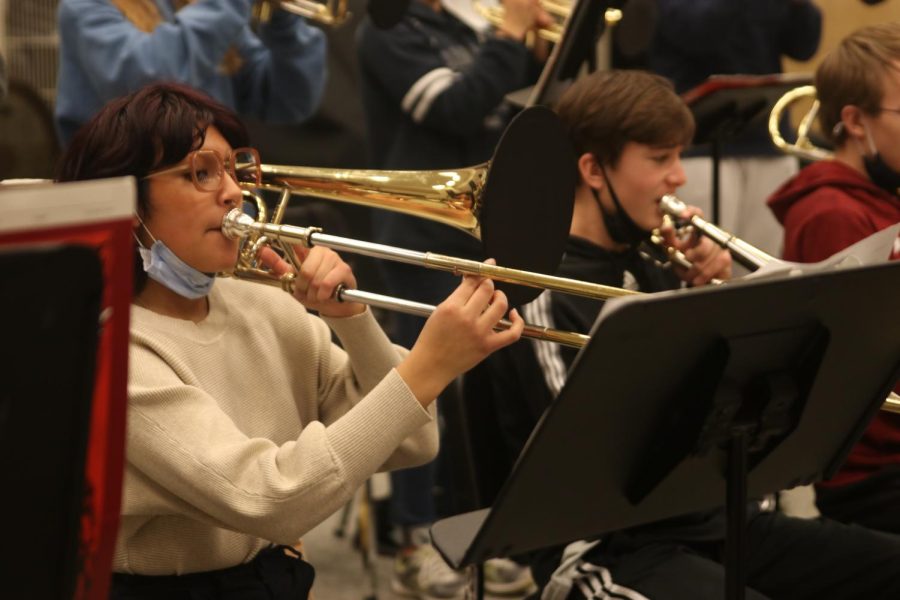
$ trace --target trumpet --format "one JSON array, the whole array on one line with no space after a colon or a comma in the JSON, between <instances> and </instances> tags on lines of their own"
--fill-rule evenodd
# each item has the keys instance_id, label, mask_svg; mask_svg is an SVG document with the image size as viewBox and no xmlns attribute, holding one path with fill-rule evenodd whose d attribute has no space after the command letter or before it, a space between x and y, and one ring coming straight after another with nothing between
<instances>
[{"instance_id":1,"label":"trumpet","mask_svg":"<svg viewBox=\"0 0 900 600\"><path fill-rule=\"evenodd\" d=\"M552 43L558 43L562 37L566 22L572 10L572 2L568 0L541 0L541 5L545 11L552 18L552 22L549 26L535 30L537 37ZM495 4L487 4L479 0L474 0L473 5L476 11L495 27L499 26L504 21L505 10L502 6ZM607 8L604 14L604 20L607 25L611 26L619 22L623 15L621 9L615 8Z\"/></svg>"},{"instance_id":2,"label":"trumpet","mask_svg":"<svg viewBox=\"0 0 900 600\"><path fill-rule=\"evenodd\" d=\"M783 152L811 161L830 159L834 154L830 151L816 146L809 140L809 133L817 116L820 104L816 96L816 90L814 86L808 85L794 88L783 95L774 105L769 115L768 126L769 133L774 145ZM784 111L796 102L809 99L813 100L811 107L801 120L798 126L796 142L790 143L785 140L780 131L780 125Z\"/></svg>"},{"instance_id":3,"label":"trumpet","mask_svg":"<svg viewBox=\"0 0 900 600\"><path fill-rule=\"evenodd\" d=\"M256 22L265 23L269 21L274 10L280 9L328 26L336 26L345 22L351 15L348 9L348 0L328 0L324 3L311 0L257 0L252 8L252 19Z\"/></svg>"},{"instance_id":4,"label":"trumpet","mask_svg":"<svg viewBox=\"0 0 900 600\"><path fill-rule=\"evenodd\" d=\"M780 260L727 232L698 216L694 215L688 221L690 225L721 247L729 251L734 259L750 270L754 271L766 265L781 262ZM666 195L661 198L659 205L661 212L674 218L679 218L686 208L686 204L674 195Z\"/></svg>"}]
</instances>

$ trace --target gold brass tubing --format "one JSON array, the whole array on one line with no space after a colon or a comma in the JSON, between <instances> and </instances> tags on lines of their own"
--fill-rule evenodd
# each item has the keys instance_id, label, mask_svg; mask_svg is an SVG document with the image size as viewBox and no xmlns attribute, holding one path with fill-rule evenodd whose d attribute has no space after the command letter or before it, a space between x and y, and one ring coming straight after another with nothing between
<instances>
[{"instance_id":1,"label":"gold brass tubing","mask_svg":"<svg viewBox=\"0 0 900 600\"><path fill-rule=\"evenodd\" d=\"M881 408L883 410L889 412L896 413L900 414L900 396L892 391L888 396Z\"/></svg>"},{"instance_id":2,"label":"gold brass tubing","mask_svg":"<svg viewBox=\"0 0 900 600\"><path fill-rule=\"evenodd\" d=\"M563 17L567 17L571 11L572 7L572 3L567 1L551 0L541 0L540 4L547 13L556 16Z\"/></svg>"},{"instance_id":3,"label":"gold brass tubing","mask_svg":"<svg viewBox=\"0 0 900 600\"><path fill-rule=\"evenodd\" d=\"M326 5L312 0L258 0L251 11L256 21L265 23L271 19L273 5L282 10L298 15L325 25L334 26L342 24L350 15L347 9L347 4L346 0L335 1L331 0Z\"/></svg>"},{"instance_id":4,"label":"gold brass tubing","mask_svg":"<svg viewBox=\"0 0 900 600\"><path fill-rule=\"evenodd\" d=\"M264 222L268 222L268 214L266 205L263 199L255 192L255 188L251 189L242 188L242 198L249 198L255 206L257 211L257 220Z\"/></svg>"},{"instance_id":5,"label":"gold brass tubing","mask_svg":"<svg viewBox=\"0 0 900 600\"><path fill-rule=\"evenodd\" d=\"M509 268L471 260L458 258L432 253L426 253L425 260L425 265L459 274L463 273L482 276L494 280L563 292L584 297L603 299L639 294L640 292L567 278Z\"/></svg>"},{"instance_id":6,"label":"gold brass tubing","mask_svg":"<svg viewBox=\"0 0 900 600\"><path fill-rule=\"evenodd\" d=\"M357 302L389 310L393 310L423 317L428 317L436 310L435 306L427 304L359 290L347 289L340 286L335 295L339 300ZM522 335L527 338L556 343L576 348L582 348L591 338L587 335L540 326L525 324ZM506 319L501 319L493 329L500 331L508 329L512 326L512 322Z\"/></svg>"},{"instance_id":7,"label":"gold brass tubing","mask_svg":"<svg viewBox=\"0 0 900 600\"><path fill-rule=\"evenodd\" d=\"M223 220L223 234L232 239L238 237L255 234L262 234L285 243L302 243L310 246L322 245L340 252L348 252L453 272L477 275L500 281L544 289L548 289L591 298L601 299L638 294L639 292L572 279L548 275L432 253L427 253L321 233L320 229L260 223L234 208Z\"/></svg>"},{"instance_id":8,"label":"gold brass tubing","mask_svg":"<svg viewBox=\"0 0 900 600\"><path fill-rule=\"evenodd\" d=\"M573 1L565 0L541 0L540 5L554 20L548 27L529 32L529 35L536 33L539 38L556 44L561 40L564 23L571 14ZM496 27L502 23L504 16L504 8L500 6L488 6L478 0L474 0L473 4L475 9L489 22ZM608 8L604 14L604 21L609 26L613 26L622 20L623 14L620 9Z\"/></svg>"},{"instance_id":9,"label":"gold brass tubing","mask_svg":"<svg viewBox=\"0 0 900 600\"><path fill-rule=\"evenodd\" d=\"M590 341L590 336L574 332L563 331L550 328L526 324L523 330L522 336L527 338L545 341L580 349Z\"/></svg>"},{"instance_id":10,"label":"gold brass tubing","mask_svg":"<svg viewBox=\"0 0 900 600\"><path fill-rule=\"evenodd\" d=\"M489 162L478 166L455 170L435 171L381 171L271 165L262 164L262 188L293 194L307 195L370 207L395 211L449 225L480 239L480 226L478 220L480 209L480 196L486 181ZM275 215L271 222L280 223L279 215Z\"/></svg>"},{"instance_id":11,"label":"gold brass tubing","mask_svg":"<svg viewBox=\"0 0 900 600\"><path fill-rule=\"evenodd\" d=\"M281 194L271 221L273 223L282 223L287 206L288 203L291 197L291 190L286 187L280 190ZM263 222L267 222L269 220L257 218L258 221Z\"/></svg>"},{"instance_id":12,"label":"gold brass tubing","mask_svg":"<svg viewBox=\"0 0 900 600\"><path fill-rule=\"evenodd\" d=\"M685 256L683 252L671 246L668 246L660 233L656 229L651 233L650 242L664 251L669 261L673 264L685 269L689 269L693 267L692 262ZM714 285L722 285L724 280L717 278L712 278L708 283ZM664 215L667 217L670 215Z\"/></svg>"},{"instance_id":13,"label":"gold brass tubing","mask_svg":"<svg viewBox=\"0 0 900 600\"><path fill-rule=\"evenodd\" d=\"M770 137L774 145L783 152L813 161L829 159L833 157L833 153L827 150L815 146L808 138L808 133L819 107L819 101L815 100L812 107L802 120L798 129L797 140L792 144L786 141L781 134L780 127L783 112L795 101L805 98L815 99L816 90L814 86L808 85L798 87L788 91L775 103L769 116L768 127Z\"/></svg>"},{"instance_id":14,"label":"gold brass tubing","mask_svg":"<svg viewBox=\"0 0 900 600\"><path fill-rule=\"evenodd\" d=\"M293 293L293 283L296 277L294 273L286 273L281 276L277 276L266 270L252 267L238 265L233 271L218 273L217 276L236 278L277 287L289 293Z\"/></svg>"}]
</instances>

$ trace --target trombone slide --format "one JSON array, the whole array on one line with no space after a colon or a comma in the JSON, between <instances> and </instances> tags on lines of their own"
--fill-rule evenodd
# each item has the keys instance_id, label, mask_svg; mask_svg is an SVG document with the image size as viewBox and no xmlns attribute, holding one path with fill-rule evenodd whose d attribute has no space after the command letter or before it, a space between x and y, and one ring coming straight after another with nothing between
<instances>
[{"instance_id":1,"label":"trombone slide","mask_svg":"<svg viewBox=\"0 0 900 600\"><path fill-rule=\"evenodd\" d=\"M359 302L367 305L424 317L430 316L437 308L433 305L357 290L339 287L335 294L339 301ZM523 337L556 343L575 348L582 348L591 338L587 335L534 325L526 324L522 332ZM502 318L495 327L496 331L509 329L512 325L511 321Z\"/></svg>"},{"instance_id":2,"label":"trombone slide","mask_svg":"<svg viewBox=\"0 0 900 600\"><path fill-rule=\"evenodd\" d=\"M258 222L238 209L233 209L223 219L222 232L231 239L243 238L254 234L285 243L300 243L307 246L320 245L339 251L379 258L451 272L455 274L467 274L485 277L495 280L542 289L548 289L591 298L602 299L635 294L639 292L576 280L504 267L472 260L458 258L427 252L417 251L325 234L318 229Z\"/></svg>"}]
</instances>

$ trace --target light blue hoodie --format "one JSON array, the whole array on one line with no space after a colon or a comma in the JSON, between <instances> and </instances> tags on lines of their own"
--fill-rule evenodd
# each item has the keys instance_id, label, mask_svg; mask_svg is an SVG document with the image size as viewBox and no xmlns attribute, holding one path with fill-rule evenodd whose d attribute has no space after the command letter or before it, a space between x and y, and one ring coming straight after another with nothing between
<instances>
[{"instance_id":1,"label":"light blue hoodie","mask_svg":"<svg viewBox=\"0 0 900 600\"><path fill-rule=\"evenodd\" d=\"M197 0L175 14L169 0L155 0L164 21L149 34L139 30L108 0L61 0L58 13L60 37L60 66L57 87L56 124L62 143L67 144L73 134L109 100L136 90L151 82L174 81L193 86L242 114L273 122L299 122L310 116L320 102L326 75L324 35L298 17L277 10L269 23L261 27L259 37L249 28L250 0ZM229 77L220 67L227 50L234 46L244 61L239 71Z\"/></svg>"}]
</instances>

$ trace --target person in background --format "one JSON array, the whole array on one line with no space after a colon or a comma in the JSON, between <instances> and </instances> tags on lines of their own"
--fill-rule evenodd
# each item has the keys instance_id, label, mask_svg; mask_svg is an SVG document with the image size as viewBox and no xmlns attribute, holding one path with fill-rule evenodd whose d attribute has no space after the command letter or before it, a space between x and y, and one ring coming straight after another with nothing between
<instances>
[{"instance_id":1,"label":"person in background","mask_svg":"<svg viewBox=\"0 0 900 600\"><path fill-rule=\"evenodd\" d=\"M649 69L670 79L680 95L698 85L711 75L759 75L781 73L783 56L802 61L811 58L819 46L822 24L821 10L810 0L657 0L659 12L655 37L649 55ZM779 154L769 138L764 118L735 139L726 139L721 149L720 176L720 226L761 249L775 255L780 251L781 229L765 206L765 201L776 188L798 170L797 159ZM689 149L683 162L688 183L678 192L683 198L710 213L712 204L712 163L708 146Z\"/></svg>"},{"instance_id":2,"label":"person in background","mask_svg":"<svg viewBox=\"0 0 900 600\"><path fill-rule=\"evenodd\" d=\"M60 57L55 115L57 130L63 145L67 144L76 130L108 101L155 81L179 82L199 89L243 115L274 122L299 122L310 116L318 105L325 83L325 41L322 33L286 11L274 10L270 22L260 25L258 34L251 30L250 23L252 0L60 0L59 13Z\"/></svg>"},{"instance_id":3,"label":"person in background","mask_svg":"<svg viewBox=\"0 0 900 600\"><path fill-rule=\"evenodd\" d=\"M835 148L833 160L818 161L806 167L771 196L767 204L784 228L784 259L798 262L818 262L876 232L900 221L900 103L900 23L894 22L861 28L848 36L824 58L815 75L821 129ZM854 523L900 534L900 414L879 411L841 469L832 479L816 485L817 504L821 513L843 522ZM900 258L899 239L891 258Z\"/></svg>"},{"instance_id":4,"label":"person in background","mask_svg":"<svg viewBox=\"0 0 900 600\"><path fill-rule=\"evenodd\" d=\"M368 127L371 159L373 168L426 170L468 167L490 159L504 129L516 110L504 97L536 80L546 47L538 42L532 50L525 46L526 35L550 21L536 0L510 0L504 3L505 12L502 22L492 28L473 12L467 0L413 0L400 22L391 29L377 29L370 20L364 21L357 35L364 106ZM434 493L437 465L432 465L392 474L391 519L401 531L401 548L396 560L393 586L398 592L421 597L453 598L461 596L465 582L461 575L450 570L431 547L426 529L438 515ZM479 258L481 249L477 240L446 226L403 215L381 211L373 216L375 239L381 243L466 258ZM384 265L383 276L389 294L433 304L455 285L450 274L393 263ZM509 562L493 561L486 566L488 592L527 590L531 582L525 570ZM423 323L419 317L398 314L393 322L392 339L403 346L416 338ZM453 482L442 480L444 490L452 497Z\"/></svg>"},{"instance_id":5,"label":"person in background","mask_svg":"<svg viewBox=\"0 0 900 600\"><path fill-rule=\"evenodd\" d=\"M485 279L466 276L428 320L410 351L392 345L365 305L340 302L333 293L338 285L355 288L355 275L336 253L323 247L295 248L302 263L292 294L252 282L210 275L234 268L240 242L222 234L223 217L242 202L239 182L258 183L261 163L236 115L220 104L184 86L157 83L108 104L76 134L59 164L59 182L132 175L138 182L133 257L135 284L131 316L125 482L110 596L115 599L306 599L313 580L313 568L301 558L299 537L339 509L376 470L408 467L433 459L438 444L434 399L449 382L493 351L518 339L524 323L514 310L509 314L514 326L500 333L492 329L507 310L506 296ZM292 267L269 248L258 259L276 275L286 274Z\"/></svg>"}]
</instances>

